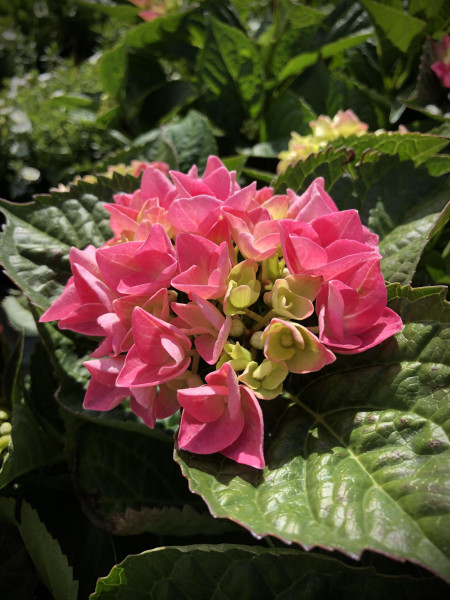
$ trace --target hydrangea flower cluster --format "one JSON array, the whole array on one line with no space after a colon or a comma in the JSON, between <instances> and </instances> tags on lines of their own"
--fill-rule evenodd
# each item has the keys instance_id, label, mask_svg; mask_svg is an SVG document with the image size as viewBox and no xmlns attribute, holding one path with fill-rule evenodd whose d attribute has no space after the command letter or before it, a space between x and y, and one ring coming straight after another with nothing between
<instances>
[{"instance_id":1,"label":"hydrangea flower cluster","mask_svg":"<svg viewBox=\"0 0 450 600\"><path fill-rule=\"evenodd\" d=\"M114 202L106 205L114 237L100 248L70 249L71 276L62 294L41 317L41 321L59 321L59 327L102 339L85 365L91 376L84 401L84 408L107 412L129 397L131 409L151 428L158 419L166 418L182 408L178 440L180 448L202 454L218 452L238 462L263 468L263 417L260 401L269 401L281 395L287 375L315 372L336 360L335 354L356 354L374 346L402 329L401 319L386 306L386 289L381 272L377 236L362 225L357 210L339 211L324 188L324 180L318 177L300 197L291 190L277 196L269 186L258 190L255 182L241 189L233 172L228 171L217 157L211 156L201 177L194 165L188 174L172 171L168 175L160 165L149 165L143 172L140 189L131 194L121 193L114 196Z\"/></svg>"},{"instance_id":2,"label":"hydrangea flower cluster","mask_svg":"<svg viewBox=\"0 0 450 600\"><path fill-rule=\"evenodd\" d=\"M295 132L292 132L288 147L288 150L281 152L278 157L280 161L277 168L278 173L284 173L289 165L294 165L300 160L305 160L311 153L316 153L325 148L332 141L340 137L348 137L354 135L361 136L368 130L368 125L360 120L354 112L350 109L345 111L339 110L332 119L326 115L320 115L316 120L309 123L312 131L312 135L302 136Z\"/></svg>"}]
</instances>

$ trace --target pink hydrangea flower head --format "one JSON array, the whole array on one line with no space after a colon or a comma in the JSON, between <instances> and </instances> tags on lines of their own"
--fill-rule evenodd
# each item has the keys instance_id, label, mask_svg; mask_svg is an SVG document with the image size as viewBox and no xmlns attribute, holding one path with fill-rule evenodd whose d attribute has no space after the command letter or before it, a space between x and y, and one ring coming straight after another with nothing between
<instances>
[{"instance_id":1,"label":"pink hydrangea flower head","mask_svg":"<svg viewBox=\"0 0 450 600\"><path fill-rule=\"evenodd\" d=\"M307 373L320 370L324 366L333 362L336 358L333 353L324 346L315 335L311 333L308 329L296 323L276 318L271 320L270 324L264 329L261 341L264 345L264 353L267 359L274 362L283 361L291 372L296 373Z\"/></svg>"},{"instance_id":2,"label":"pink hydrangea flower head","mask_svg":"<svg viewBox=\"0 0 450 600\"><path fill-rule=\"evenodd\" d=\"M431 68L440 80L444 87L450 88L450 35L445 35L442 41L433 43L433 47L436 57L438 60L431 65Z\"/></svg>"},{"instance_id":3,"label":"pink hydrangea flower head","mask_svg":"<svg viewBox=\"0 0 450 600\"><path fill-rule=\"evenodd\" d=\"M368 127L366 123L361 122L354 112L350 109L345 111L339 110L332 120L327 115L320 115L316 121L311 121L310 126L315 137L331 141L340 137L348 137L352 135L361 135L367 131Z\"/></svg>"},{"instance_id":4,"label":"pink hydrangea flower head","mask_svg":"<svg viewBox=\"0 0 450 600\"><path fill-rule=\"evenodd\" d=\"M124 387L144 387L158 385L180 377L188 368L191 361L189 353L191 346L191 340L176 327L148 313L140 307L136 307L133 313L132 323L134 343L126 356L125 363L117 379L117 385Z\"/></svg>"},{"instance_id":5,"label":"pink hydrangea flower head","mask_svg":"<svg viewBox=\"0 0 450 600\"><path fill-rule=\"evenodd\" d=\"M178 391L178 400L183 409L178 438L180 448L201 454L219 452L240 463L259 468L264 468L263 445L263 419L261 409L255 395L248 387L239 385L236 374L229 364L225 363L219 370L206 375L206 384L196 388L182 389Z\"/></svg>"}]
</instances>

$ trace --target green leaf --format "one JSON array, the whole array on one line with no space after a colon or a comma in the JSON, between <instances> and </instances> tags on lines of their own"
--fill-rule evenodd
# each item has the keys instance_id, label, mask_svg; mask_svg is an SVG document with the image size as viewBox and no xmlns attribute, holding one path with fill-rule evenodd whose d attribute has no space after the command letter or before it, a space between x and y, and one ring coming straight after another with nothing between
<instances>
[{"instance_id":1,"label":"green leaf","mask_svg":"<svg viewBox=\"0 0 450 600\"><path fill-rule=\"evenodd\" d=\"M299 55L292 58L284 67L281 71L278 76L278 84L293 76L298 76L310 66L316 63L319 57L319 53L316 51L314 52L305 52Z\"/></svg>"},{"instance_id":2,"label":"green leaf","mask_svg":"<svg viewBox=\"0 0 450 600\"><path fill-rule=\"evenodd\" d=\"M430 174L437 177L443 175L450 173L450 155L446 154L441 154L427 159L426 164L428 170Z\"/></svg>"},{"instance_id":3,"label":"green leaf","mask_svg":"<svg viewBox=\"0 0 450 600\"><path fill-rule=\"evenodd\" d=\"M97 183L78 182L65 192L53 192L47 196L38 196L33 204L15 204L0 200L0 206L7 217L8 223L0 239L0 258L9 276L24 292L33 303L42 308L48 308L52 300L59 296L70 274L68 256L71 247L84 248L90 243L100 247L112 234L109 225L109 216L102 206L103 203L112 201L113 194L120 191L129 192L139 187L139 180L131 176L122 176L115 172L112 178L98 176Z\"/></svg>"},{"instance_id":4,"label":"green leaf","mask_svg":"<svg viewBox=\"0 0 450 600\"><path fill-rule=\"evenodd\" d=\"M197 73L201 79L214 96L220 96L224 90L227 94L234 93L238 96L241 109L250 117L256 119L260 114L264 104L264 76L262 67L256 47L244 33L212 18L209 30L210 41L199 55L197 66ZM233 91L225 90L229 85Z\"/></svg>"},{"instance_id":5,"label":"green leaf","mask_svg":"<svg viewBox=\"0 0 450 600\"><path fill-rule=\"evenodd\" d=\"M78 582L73 579L73 572L65 556L62 552L59 544L50 534L34 509L24 501L21 508L21 519L18 527L24 543L41 579L53 596L54 600L78 600Z\"/></svg>"},{"instance_id":6,"label":"green leaf","mask_svg":"<svg viewBox=\"0 0 450 600\"><path fill-rule=\"evenodd\" d=\"M355 33L324 45L316 51L308 52L304 52L291 58L283 68L277 75L277 82L280 83L293 76L297 77L310 66L316 63L319 58L327 59L343 52L348 49L361 44L374 35L371 29L364 31Z\"/></svg>"},{"instance_id":7,"label":"green leaf","mask_svg":"<svg viewBox=\"0 0 450 600\"><path fill-rule=\"evenodd\" d=\"M23 330L25 336L31 337L37 335L36 325L27 305L27 300L23 294L17 293L17 290L12 290L9 295L4 298L1 305L6 315L9 324L14 330L19 331Z\"/></svg>"},{"instance_id":8,"label":"green leaf","mask_svg":"<svg viewBox=\"0 0 450 600\"><path fill-rule=\"evenodd\" d=\"M450 323L450 304L446 299L448 289L444 286L432 286L417 288L413 288L410 286L402 286L396 283L387 285L388 297L389 301L388 306L396 312L402 315L403 322L419 322L422 320L434 320L443 323Z\"/></svg>"},{"instance_id":9,"label":"green leaf","mask_svg":"<svg viewBox=\"0 0 450 600\"><path fill-rule=\"evenodd\" d=\"M366 8L370 16L378 27L382 30L391 43L402 52L406 54L414 39L427 27L425 22L410 15L397 8L391 7L383 3L370 0L361 0L361 4Z\"/></svg>"},{"instance_id":10,"label":"green leaf","mask_svg":"<svg viewBox=\"0 0 450 600\"><path fill-rule=\"evenodd\" d=\"M407 324L401 333L377 347L358 355L340 358L331 366L316 375L292 377L290 403L278 423L269 427L265 469L260 471L232 462L218 455L200 456L178 451L178 460L192 491L201 495L214 515L231 519L250 529L256 536L273 535L287 542L296 542L307 548L318 546L337 549L357 558L364 549L375 550L391 557L420 564L450 581L450 550L447 533L450 522L449 488L450 484L450 419L448 395L450 381L449 326L429 322Z\"/></svg>"},{"instance_id":11,"label":"green leaf","mask_svg":"<svg viewBox=\"0 0 450 600\"><path fill-rule=\"evenodd\" d=\"M173 35L177 30L186 13L179 13L161 17L150 22L142 23L129 31L117 46L103 54L101 61L101 78L103 87L106 92L113 97L117 97L123 89L127 68L127 56L130 50L142 48L160 41L166 37Z\"/></svg>"},{"instance_id":12,"label":"green leaf","mask_svg":"<svg viewBox=\"0 0 450 600\"><path fill-rule=\"evenodd\" d=\"M74 418L68 416L67 453L74 469L73 476L86 513L97 525L112 533L126 535L145 532L153 532L159 534L173 534L178 526L177 535L190 535L194 532L217 533L229 528L214 524L210 515L202 514L203 504L189 493L186 482L173 460L173 438L157 429L153 431L141 424L89 418Z\"/></svg>"},{"instance_id":13,"label":"green leaf","mask_svg":"<svg viewBox=\"0 0 450 600\"><path fill-rule=\"evenodd\" d=\"M27 405L16 403L13 408L12 419L11 441L9 445L7 454L0 469L0 489L4 487L25 473L44 466L53 464L61 460L61 454L57 448L40 425L36 421Z\"/></svg>"},{"instance_id":14,"label":"green leaf","mask_svg":"<svg viewBox=\"0 0 450 600\"><path fill-rule=\"evenodd\" d=\"M303 193L314 178L321 176L325 178L327 188L332 187L334 184L344 172L348 163L354 159L354 153L350 150L345 148L335 149L330 148L311 155L306 160L300 161L293 166L288 167L288 169L275 180L275 193L284 193L287 188L293 189L296 193Z\"/></svg>"},{"instance_id":15,"label":"green leaf","mask_svg":"<svg viewBox=\"0 0 450 600\"><path fill-rule=\"evenodd\" d=\"M207 512L199 512L186 504L181 508L173 506L165 506L161 508L150 508L145 506L138 510L129 507L123 512L113 514L107 522L107 529L116 535L135 535L148 532L160 535L171 535L181 537L199 535L218 535L238 530L237 526L228 521L214 518Z\"/></svg>"},{"instance_id":16,"label":"green leaf","mask_svg":"<svg viewBox=\"0 0 450 600\"><path fill-rule=\"evenodd\" d=\"M20 332L17 338L15 346L13 351L6 362L3 377L3 391L8 407L12 409L15 405L20 403L23 398L23 382L21 372L24 343L24 337L23 332Z\"/></svg>"},{"instance_id":17,"label":"green leaf","mask_svg":"<svg viewBox=\"0 0 450 600\"><path fill-rule=\"evenodd\" d=\"M35 597L35 591L38 581L31 561L25 548L21 537L15 524L14 513L15 503L14 499L2 497L0 501L0 597L4 600L22 600Z\"/></svg>"},{"instance_id":18,"label":"green leaf","mask_svg":"<svg viewBox=\"0 0 450 600\"><path fill-rule=\"evenodd\" d=\"M407 133L385 132L380 134L368 133L361 136L353 136L349 138L340 138L331 144L334 145L344 145L354 151L358 160L362 157L363 153L369 150L375 150L381 153L391 155L397 155L401 161L408 160L412 160L416 166L420 165L438 153L450 143L448 138L433 135L417 133Z\"/></svg>"},{"instance_id":19,"label":"green leaf","mask_svg":"<svg viewBox=\"0 0 450 600\"><path fill-rule=\"evenodd\" d=\"M427 244L441 229L450 219L450 202L441 213L434 213L415 220L411 220L404 224L397 227L380 242L380 251L382 255L381 268L385 279L390 282L398 282L404 285L411 283L420 259Z\"/></svg>"},{"instance_id":20,"label":"green leaf","mask_svg":"<svg viewBox=\"0 0 450 600\"><path fill-rule=\"evenodd\" d=\"M210 125L206 117L197 111L191 109L186 117L179 121L168 124L161 128L161 136L163 140L173 148L177 163L175 168L183 172L187 172L195 163L201 173L205 167L208 157L213 154L217 154L217 145Z\"/></svg>"},{"instance_id":21,"label":"green leaf","mask_svg":"<svg viewBox=\"0 0 450 600\"><path fill-rule=\"evenodd\" d=\"M330 557L283 548L268 548L222 544L217 546L205 545L159 548L126 558L123 562L113 568L109 575L99 580L91 600L118 599L148 599L177 598L181 600L255 600L286 600L292 598L314 600L323 600L327 598L345 598L349 600L360 600L364 589L364 600L380 600L395 597L399 600L421 600L424 594L445 595L446 586L437 580L420 581L411 578L380 575L372 568L355 568Z\"/></svg>"},{"instance_id":22,"label":"green leaf","mask_svg":"<svg viewBox=\"0 0 450 600\"><path fill-rule=\"evenodd\" d=\"M109 156L101 165L102 170L106 170L106 166L121 163L129 163L133 160L162 161L168 163L170 167L177 170L188 171L193 164L197 164L200 172L205 168L208 155L217 154L217 146L211 126L205 116L194 110L190 110L184 119L175 119L156 129L153 129L138 137L126 148Z\"/></svg>"},{"instance_id":23,"label":"green leaf","mask_svg":"<svg viewBox=\"0 0 450 600\"><path fill-rule=\"evenodd\" d=\"M373 31L370 27L369 29L363 30L344 37L340 37L338 40L328 43L321 48L320 51L322 58L327 59L343 52L348 49L362 44L373 36Z\"/></svg>"},{"instance_id":24,"label":"green leaf","mask_svg":"<svg viewBox=\"0 0 450 600\"><path fill-rule=\"evenodd\" d=\"M319 9L310 7L300 3L293 4L289 2L288 7L289 12L288 17L290 26L294 29L301 29L313 26L319 25L324 19L330 11L330 7L320 7Z\"/></svg>"}]
</instances>

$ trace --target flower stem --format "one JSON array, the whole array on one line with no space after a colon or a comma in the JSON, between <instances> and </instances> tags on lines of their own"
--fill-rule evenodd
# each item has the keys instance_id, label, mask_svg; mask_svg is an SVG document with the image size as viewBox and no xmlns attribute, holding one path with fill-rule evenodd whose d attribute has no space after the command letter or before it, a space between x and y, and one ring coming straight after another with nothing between
<instances>
[{"instance_id":1,"label":"flower stem","mask_svg":"<svg viewBox=\"0 0 450 600\"><path fill-rule=\"evenodd\" d=\"M273 310L269 310L265 315L261 317L257 315L258 319L251 329L249 331L250 335L251 334L263 328L271 319L276 314ZM257 313L252 313L255 314Z\"/></svg>"},{"instance_id":2,"label":"flower stem","mask_svg":"<svg viewBox=\"0 0 450 600\"><path fill-rule=\"evenodd\" d=\"M192 372L195 376L198 372L199 360L200 356L199 356L198 352L194 352L196 353L191 356L193 356L192 360L191 369Z\"/></svg>"}]
</instances>

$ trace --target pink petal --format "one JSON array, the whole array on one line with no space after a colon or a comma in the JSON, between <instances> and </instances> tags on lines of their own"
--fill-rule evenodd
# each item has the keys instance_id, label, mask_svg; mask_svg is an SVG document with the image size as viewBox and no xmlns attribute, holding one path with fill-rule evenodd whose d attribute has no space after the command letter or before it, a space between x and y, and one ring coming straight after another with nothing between
<instances>
[{"instance_id":1,"label":"pink petal","mask_svg":"<svg viewBox=\"0 0 450 600\"><path fill-rule=\"evenodd\" d=\"M179 389L177 395L179 404L193 417L197 420L203 422L211 422L220 418L224 411L226 406L226 399L228 395L228 389L224 386L210 386L205 385L194 388Z\"/></svg>"},{"instance_id":2,"label":"pink petal","mask_svg":"<svg viewBox=\"0 0 450 600\"><path fill-rule=\"evenodd\" d=\"M262 411L258 401L251 390L241 385L241 400L244 414L245 422L243 429L239 437L231 444L220 452L227 457L241 464L246 464L259 469L264 468L265 462L263 452L264 428Z\"/></svg>"},{"instance_id":3,"label":"pink petal","mask_svg":"<svg viewBox=\"0 0 450 600\"><path fill-rule=\"evenodd\" d=\"M209 422L203 422L196 419L188 412L184 410L182 415L178 437L178 443L181 448L199 454L209 454L220 451L233 443L239 436L244 426L244 416L241 410L235 419L231 419L230 415L228 411L224 411L219 419Z\"/></svg>"}]
</instances>

